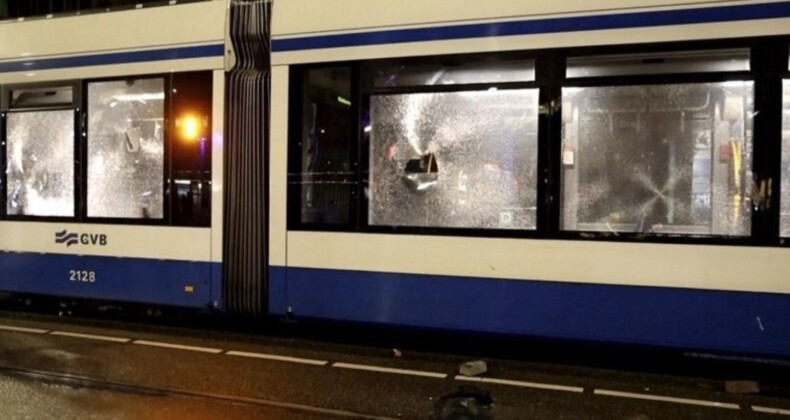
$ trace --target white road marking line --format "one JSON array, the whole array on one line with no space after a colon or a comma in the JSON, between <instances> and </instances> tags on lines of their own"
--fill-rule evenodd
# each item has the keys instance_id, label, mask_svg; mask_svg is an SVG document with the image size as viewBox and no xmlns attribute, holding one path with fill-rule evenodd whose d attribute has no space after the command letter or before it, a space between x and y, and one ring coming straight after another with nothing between
<instances>
[{"instance_id":1,"label":"white road marking line","mask_svg":"<svg viewBox=\"0 0 790 420\"><path fill-rule=\"evenodd\" d=\"M520 381L482 377L483 378L475 377L471 377L460 375L456 375L454 380L476 382L495 384L506 385L529 388L552 390L579 393L583 393L584 388L580 387L569 386L550 384Z\"/></svg>"},{"instance_id":2,"label":"white road marking line","mask_svg":"<svg viewBox=\"0 0 790 420\"><path fill-rule=\"evenodd\" d=\"M685 404L738 410L741 407L737 404L703 400L680 398L655 395L634 393L600 389L594 390L594 394L599 395L638 399L647 400L669 402L681 404Z\"/></svg>"},{"instance_id":3,"label":"white road marking line","mask_svg":"<svg viewBox=\"0 0 790 420\"><path fill-rule=\"evenodd\" d=\"M435 378L442 379L446 378L447 374L435 372L413 370L390 368L369 365L365 365L346 363L336 362L331 366L334 367L348 369L368 371L416 376Z\"/></svg>"},{"instance_id":4,"label":"white road marking line","mask_svg":"<svg viewBox=\"0 0 790 420\"><path fill-rule=\"evenodd\" d=\"M52 331L49 335L59 336L88 339L95 340L112 342L121 343L127 343L131 341L131 339L118 337L89 334L88 334L60 331Z\"/></svg>"},{"instance_id":5,"label":"white road marking line","mask_svg":"<svg viewBox=\"0 0 790 420\"><path fill-rule=\"evenodd\" d=\"M752 410L756 412L766 413L773 414L790 415L790 410L768 407L756 406L752 406Z\"/></svg>"},{"instance_id":6,"label":"white road marking line","mask_svg":"<svg viewBox=\"0 0 790 420\"><path fill-rule=\"evenodd\" d=\"M271 354L236 351L229 351L224 354L231 356L236 356L262 359L286 362L298 363L311 365L322 366L330 362L326 360L309 359L278 355Z\"/></svg>"},{"instance_id":7,"label":"white road marking line","mask_svg":"<svg viewBox=\"0 0 790 420\"><path fill-rule=\"evenodd\" d=\"M156 347L168 348L173 349L193 351L216 354L222 353L224 351L222 349L203 347L191 346L176 344L161 342L141 340L135 340L131 342L133 344Z\"/></svg>"},{"instance_id":8,"label":"white road marking line","mask_svg":"<svg viewBox=\"0 0 790 420\"><path fill-rule=\"evenodd\" d=\"M49 330L34 328L17 327L13 326L4 325L0 325L0 330L6 331L17 332L31 333L42 334L46 334Z\"/></svg>"}]
</instances>

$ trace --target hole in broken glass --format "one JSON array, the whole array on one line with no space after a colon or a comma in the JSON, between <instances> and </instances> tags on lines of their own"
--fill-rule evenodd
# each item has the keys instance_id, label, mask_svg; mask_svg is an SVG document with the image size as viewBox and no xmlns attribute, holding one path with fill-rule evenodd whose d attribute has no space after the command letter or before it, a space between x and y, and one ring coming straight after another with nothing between
<instances>
[{"instance_id":1,"label":"hole in broken glass","mask_svg":"<svg viewBox=\"0 0 790 420\"><path fill-rule=\"evenodd\" d=\"M436 185L438 181L438 164L434 153L427 153L419 158L411 159L406 163L403 174L402 179L404 183L411 191L415 192L422 193L430 189Z\"/></svg>"}]
</instances>

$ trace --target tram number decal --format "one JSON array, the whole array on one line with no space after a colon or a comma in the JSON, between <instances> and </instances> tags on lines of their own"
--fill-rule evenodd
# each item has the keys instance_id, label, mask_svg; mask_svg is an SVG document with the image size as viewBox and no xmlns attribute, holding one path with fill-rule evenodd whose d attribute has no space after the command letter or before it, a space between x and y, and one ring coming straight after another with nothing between
<instances>
[{"instance_id":1,"label":"tram number decal","mask_svg":"<svg viewBox=\"0 0 790 420\"><path fill-rule=\"evenodd\" d=\"M95 283L96 279L96 274L94 271L80 270L69 270L69 280L73 282Z\"/></svg>"}]
</instances>

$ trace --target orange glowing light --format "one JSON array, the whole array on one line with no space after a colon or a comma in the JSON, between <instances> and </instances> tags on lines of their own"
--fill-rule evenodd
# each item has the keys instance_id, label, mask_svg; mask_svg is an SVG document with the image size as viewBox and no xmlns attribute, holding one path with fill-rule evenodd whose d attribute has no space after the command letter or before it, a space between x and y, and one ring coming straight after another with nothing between
<instances>
[{"instance_id":1,"label":"orange glowing light","mask_svg":"<svg viewBox=\"0 0 790 420\"><path fill-rule=\"evenodd\" d=\"M201 124L197 118L193 116L186 116L181 119L179 126L180 125L181 136L186 140L195 140L199 137L200 133L200 128Z\"/></svg>"}]
</instances>

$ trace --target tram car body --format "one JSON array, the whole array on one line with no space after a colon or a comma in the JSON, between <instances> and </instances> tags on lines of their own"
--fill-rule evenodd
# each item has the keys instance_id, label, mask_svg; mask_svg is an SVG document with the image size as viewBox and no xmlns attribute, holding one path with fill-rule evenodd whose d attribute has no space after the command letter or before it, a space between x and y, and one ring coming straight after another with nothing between
<instances>
[{"instance_id":1,"label":"tram car body","mask_svg":"<svg viewBox=\"0 0 790 420\"><path fill-rule=\"evenodd\" d=\"M279 0L261 16L233 12L256 2L212 1L1 24L0 45L4 203L0 221L0 291L186 307L271 316L788 357L790 353L790 193L790 1L694 2L680 0L564 2L434 1Z\"/></svg>"}]
</instances>

